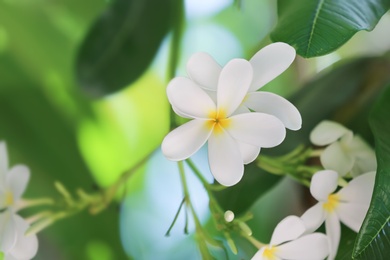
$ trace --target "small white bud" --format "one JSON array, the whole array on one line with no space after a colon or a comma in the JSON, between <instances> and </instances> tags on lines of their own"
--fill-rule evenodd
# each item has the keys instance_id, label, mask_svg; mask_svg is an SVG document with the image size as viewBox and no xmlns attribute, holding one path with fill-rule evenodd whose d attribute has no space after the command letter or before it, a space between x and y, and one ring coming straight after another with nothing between
<instances>
[{"instance_id":1,"label":"small white bud","mask_svg":"<svg viewBox=\"0 0 390 260\"><path fill-rule=\"evenodd\" d=\"M235 217L233 212L229 210L224 213L224 218L226 222L232 222L234 220L234 216Z\"/></svg>"}]
</instances>

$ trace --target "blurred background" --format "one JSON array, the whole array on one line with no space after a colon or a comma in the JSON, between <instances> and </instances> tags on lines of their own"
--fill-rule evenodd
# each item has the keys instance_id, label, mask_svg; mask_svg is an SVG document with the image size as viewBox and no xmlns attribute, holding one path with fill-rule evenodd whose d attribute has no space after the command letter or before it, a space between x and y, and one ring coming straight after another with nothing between
<instances>
[{"instance_id":1,"label":"blurred background","mask_svg":"<svg viewBox=\"0 0 390 260\"><path fill-rule=\"evenodd\" d=\"M6 141L10 155L11 165L21 163L29 166L32 174L25 198L60 197L53 185L55 181L60 181L71 191L82 188L89 192L96 192L99 187L106 187L113 183L121 174L150 152L155 151L152 159L131 178L121 196L107 210L94 217L85 212L59 222L38 234L40 246L36 259L78 260L149 259L200 259L194 239L194 226L190 222L190 235L183 235L184 215L181 214L169 237L164 236L182 200L182 192L176 165L164 159L159 150L159 145L170 127L169 117L170 109L165 94L165 87L169 79L168 74L171 34L165 37L152 63L137 80L124 89L100 98L93 98L81 88L76 78L76 61L82 44L93 24L109 5L111 1L93 0L0 0L0 139ZM185 0L185 20L181 42L180 57L176 71L176 75L185 75L185 64L192 53L199 51L209 52L222 66L232 58L240 57L248 59L262 47L270 43L269 34L277 21L275 0L243 0L234 2L230 0ZM292 66L278 78L263 88L288 98L308 84L319 84L318 78L358 57L373 57L383 55L390 49L390 15L386 13L373 32L359 32L345 45L335 52L318 58L306 59L298 57ZM278 221L288 214L299 214L304 206L300 203L303 193L298 184L289 179L284 179L251 206L254 217L250 223L256 237L266 241ZM212 229L205 192L195 177L189 174L190 191L202 223ZM212 181L207 165L205 150L196 154L194 159L208 180ZM388 68L389 64L386 57L386 62L374 65L371 69ZM37 209L21 211L22 216L28 216L41 210ZM349 74L360 73L361 65L356 65ZM248 258L244 254L230 259ZM349 79L343 78L334 82L343 82ZM381 80L389 73L383 72Z\"/></svg>"}]
</instances>

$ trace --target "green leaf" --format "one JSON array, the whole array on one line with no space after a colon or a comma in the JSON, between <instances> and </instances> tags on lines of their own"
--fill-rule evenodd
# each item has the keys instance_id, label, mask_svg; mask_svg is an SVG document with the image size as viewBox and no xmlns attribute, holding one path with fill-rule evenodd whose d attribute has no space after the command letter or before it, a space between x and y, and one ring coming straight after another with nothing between
<instances>
[{"instance_id":1,"label":"green leaf","mask_svg":"<svg viewBox=\"0 0 390 260\"><path fill-rule=\"evenodd\" d=\"M350 39L356 32L363 30L369 31L373 29L381 17L390 7L390 1L388 0L300 0L293 1L285 0L278 0L278 13L279 17L277 26L271 34L272 41L280 41L288 43L296 48L298 54L306 58L324 55L337 49Z\"/></svg>"},{"instance_id":2,"label":"green leaf","mask_svg":"<svg viewBox=\"0 0 390 260\"><path fill-rule=\"evenodd\" d=\"M276 148L274 154L286 153L300 144L309 144L309 135L313 128L321 121L325 119L333 120L341 123L361 135L366 139L370 140L371 134L368 125L368 110L386 84L390 79L388 71L390 68L390 59L387 57L376 57L374 58L362 58L336 64L333 70L322 73L312 81L307 83L304 87L293 95L289 100L297 107L301 114L303 122L302 127L299 131L288 131L286 139L282 144Z\"/></svg>"},{"instance_id":3,"label":"green leaf","mask_svg":"<svg viewBox=\"0 0 390 260\"><path fill-rule=\"evenodd\" d=\"M352 231L352 230L341 223L341 236L338 250L337 255L335 259L338 260L348 260L352 259L352 253L354 244L357 234L356 232ZM326 230L322 231L325 232L325 231Z\"/></svg>"},{"instance_id":4,"label":"green leaf","mask_svg":"<svg viewBox=\"0 0 390 260\"><path fill-rule=\"evenodd\" d=\"M81 87L92 95L97 96L113 92L125 87L141 76L149 66L155 55L164 37L170 29L175 13L172 11L174 2L173 0L166 1L154 0L115 0L100 17L91 29L81 47L77 62L77 77Z\"/></svg>"},{"instance_id":5,"label":"green leaf","mask_svg":"<svg viewBox=\"0 0 390 260\"><path fill-rule=\"evenodd\" d=\"M370 207L358 236L353 253L354 259L387 259L390 254L390 169L390 122L389 118L390 104L390 84L384 93L375 105L370 118L370 125L374 135L375 143L375 147L378 165L376 180Z\"/></svg>"}]
</instances>

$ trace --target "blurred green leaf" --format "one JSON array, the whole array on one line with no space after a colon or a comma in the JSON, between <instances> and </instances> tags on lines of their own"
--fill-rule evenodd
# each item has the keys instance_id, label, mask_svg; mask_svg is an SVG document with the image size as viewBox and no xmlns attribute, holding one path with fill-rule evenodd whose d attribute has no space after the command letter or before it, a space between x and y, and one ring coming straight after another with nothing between
<instances>
[{"instance_id":1,"label":"blurred green leaf","mask_svg":"<svg viewBox=\"0 0 390 260\"><path fill-rule=\"evenodd\" d=\"M175 0L164 1L156 0L115 0L101 16L94 25L88 34L80 49L77 61L77 77L81 87L93 96L99 96L119 90L127 86L141 76L147 69L154 57L164 37L172 26L172 21L176 14L172 11Z\"/></svg>"},{"instance_id":2,"label":"blurred green leaf","mask_svg":"<svg viewBox=\"0 0 390 260\"><path fill-rule=\"evenodd\" d=\"M375 147L378 165L375 185L370 207L358 236L355 246L353 254L354 259L386 259L390 254L390 196L389 192L390 188L390 122L389 118L390 104L390 85L375 105L370 118L370 125L374 135L375 141Z\"/></svg>"},{"instance_id":3,"label":"blurred green leaf","mask_svg":"<svg viewBox=\"0 0 390 260\"><path fill-rule=\"evenodd\" d=\"M65 116L64 110L70 109L66 106L58 106L46 92L30 78L15 60L9 54L2 54L0 61L0 70L5 76L0 78L0 139L6 141L10 155L11 164L20 163L27 165L31 171L31 179L24 197L30 199L45 197L60 198L60 196L54 187L54 181L59 180L72 190L82 187L89 192L93 192L94 181L80 153L76 134L77 126ZM98 241L105 244L112 252L116 259L124 259L125 255L119 241L118 220L118 213L114 210L108 210L100 215L93 217L85 212L74 218L64 220L39 234L40 248L36 259L66 259L85 260L86 249L90 241ZM38 212L34 209L20 212L22 216L28 216Z\"/></svg>"},{"instance_id":4,"label":"blurred green leaf","mask_svg":"<svg viewBox=\"0 0 390 260\"><path fill-rule=\"evenodd\" d=\"M275 41L280 41L288 43L296 48L298 54L306 58L324 55L337 49L347 41L357 32L363 30L372 30L382 16L390 7L390 0L363 0L359 1L351 0L298 0L294 1L282 0L278 0L278 9L279 18L277 26L270 36Z\"/></svg>"},{"instance_id":5,"label":"blurred green leaf","mask_svg":"<svg viewBox=\"0 0 390 260\"><path fill-rule=\"evenodd\" d=\"M78 149L76 137L69 125L63 119L61 115L36 88L25 89L21 91L17 87L6 92L2 91L0 97L1 108L0 117L1 129L0 134L2 139L6 140L11 151L17 151L21 158L17 163L24 163L30 167L32 172L31 182L28 189L27 198L51 196L56 199L60 197L54 190L53 182L58 178L70 187L84 187L91 192L94 181L91 177ZM41 237L56 233L62 235L56 237L57 243L61 244L61 250L54 254L58 256L66 253L67 259L86 259L81 253L85 248L88 241L93 239L103 241L110 247L117 257L123 257L123 252L119 243L119 233L117 229L118 217L116 211L109 211L96 217L85 214L78 215L77 220L65 220L44 232ZM16 157L11 157L12 161L16 161ZM75 230L80 230L76 235ZM70 250L77 247L78 249Z\"/></svg>"},{"instance_id":6,"label":"blurred green leaf","mask_svg":"<svg viewBox=\"0 0 390 260\"><path fill-rule=\"evenodd\" d=\"M309 144L309 135L312 129L323 119L330 119L338 121L349 126L354 125L352 129L360 133L365 131L367 119L365 112L375 99L378 94L384 86L385 82L390 81L390 62L388 58L361 58L338 66L333 70L318 76L317 78L310 82L297 92L289 99L300 111L303 119L303 123L302 128L298 131L288 131L285 141L277 147L272 149L263 149L260 154L279 155L287 153L301 144ZM258 199L277 183L280 178L277 176L271 175L251 164L247 166L242 180L236 185L215 193L216 197L223 208L227 210L232 210L237 215L244 212Z\"/></svg>"},{"instance_id":7,"label":"blurred green leaf","mask_svg":"<svg viewBox=\"0 0 390 260\"><path fill-rule=\"evenodd\" d=\"M321 121L325 119L334 120L343 124L366 139L370 140L371 135L368 124L368 112L373 103L386 85L390 78L390 57L371 57L369 58L359 58L336 64L334 69L322 72L315 78L306 84L289 99L299 110L303 119L302 128L298 131L288 131L286 139L277 149L273 149L273 154L287 153L293 148L301 144L309 144L309 135L313 128Z\"/></svg>"},{"instance_id":8,"label":"blurred green leaf","mask_svg":"<svg viewBox=\"0 0 390 260\"><path fill-rule=\"evenodd\" d=\"M94 117L83 121L79 126L78 132L80 148L85 159L93 173L96 180L102 187L106 187L114 182L126 171L159 146L164 136L169 130L169 110L168 103L165 96L165 88L163 82L153 71L146 73L129 88L121 92L99 100L93 103L93 107ZM130 192L140 188L136 185L131 187ZM107 151L111 151L116 155L112 156L107 156Z\"/></svg>"},{"instance_id":9,"label":"blurred green leaf","mask_svg":"<svg viewBox=\"0 0 390 260\"><path fill-rule=\"evenodd\" d=\"M240 42L245 52L249 52L245 55L253 55L255 50L258 50L260 41L267 36L274 24L273 12L275 8L271 1L246 0L244 4L240 7L236 5L230 5L215 16L209 19L228 29L235 35Z\"/></svg>"}]
</instances>

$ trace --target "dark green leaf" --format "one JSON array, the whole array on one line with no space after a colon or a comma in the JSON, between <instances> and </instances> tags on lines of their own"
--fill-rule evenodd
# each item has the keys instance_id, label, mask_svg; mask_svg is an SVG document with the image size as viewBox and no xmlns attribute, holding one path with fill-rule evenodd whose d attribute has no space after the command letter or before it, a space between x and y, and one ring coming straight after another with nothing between
<instances>
[{"instance_id":1,"label":"dark green leaf","mask_svg":"<svg viewBox=\"0 0 390 260\"><path fill-rule=\"evenodd\" d=\"M350 127L354 130L360 133L364 133L366 124L367 118L365 112L383 87L385 83L390 80L390 61L385 58L363 58L340 65L335 69L327 73L322 75L310 82L289 99L300 110L303 120L302 128L298 131L288 131L285 141L278 147L271 149L265 149L260 153L274 155L279 155L287 153L301 144L309 144L309 136L310 132L321 120L326 119L336 120ZM254 202L264 194L278 182L279 177L271 175L253 165L247 165L243 179L237 185L228 188L222 191L216 192L216 197L224 209L229 209L238 214L245 212Z\"/></svg>"},{"instance_id":2,"label":"dark green leaf","mask_svg":"<svg viewBox=\"0 0 390 260\"><path fill-rule=\"evenodd\" d=\"M377 173L373 195L370 207L358 236L353 253L354 259L387 259L390 254L390 165L390 119L389 115L390 109L390 85L376 104L372 112L370 119L370 125L374 135L375 143L375 147L378 165Z\"/></svg>"},{"instance_id":3,"label":"dark green leaf","mask_svg":"<svg viewBox=\"0 0 390 260\"><path fill-rule=\"evenodd\" d=\"M289 131L286 140L279 146L275 149L275 154L286 153L300 144L309 144L309 135L313 128L321 121L325 119L334 120L340 122L361 135L366 139L370 140L371 134L368 125L368 110L390 78L390 59L387 57L379 57L377 58L363 58L349 61L348 63L336 64L336 68L330 71L322 73L312 81L307 84L299 91L294 94L289 100L298 108L301 113L303 122L302 127L299 131Z\"/></svg>"},{"instance_id":4,"label":"dark green leaf","mask_svg":"<svg viewBox=\"0 0 390 260\"><path fill-rule=\"evenodd\" d=\"M382 16L390 7L390 1L388 0L301 0L292 1L288 0L278 0L278 10L279 18L277 26L270 36L275 41L280 41L288 43L296 48L298 54L306 58L320 56L332 52L341 46L353 36L357 32L363 30L372 30Z\"/></svg>"},{"instance_id":5,"label":"dark green leaf","mask_svg":"<svg viewBox=\"0 0 390 260\"><path fill-rule=\"evenodd\" d=\"M164 37L170 29L172 21L176 14L172 11L175 0L162 1L158 0L115 0L112 4L100 17L94 25L87 36L81 47L77 62L77 75L80 86L92 95L97 96L113 92L118 90L128 85L137 79L147 69L156 53Z\"/></svg>"},{"instance_id":6,"label":"dark green leaf","mask_svg":"<svg viewBox=\"0 0 390 260\"><path fill-rule=\"evenodd\" d=\"M352 259L352 253L354 244L357 234L356 232L352 231L352 230L341 223L341 235L340 242L336 258L336 260L348 260Z\"/></svg>"}]
</instances>

